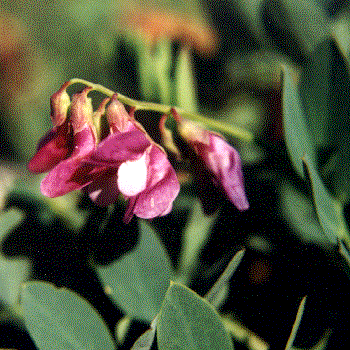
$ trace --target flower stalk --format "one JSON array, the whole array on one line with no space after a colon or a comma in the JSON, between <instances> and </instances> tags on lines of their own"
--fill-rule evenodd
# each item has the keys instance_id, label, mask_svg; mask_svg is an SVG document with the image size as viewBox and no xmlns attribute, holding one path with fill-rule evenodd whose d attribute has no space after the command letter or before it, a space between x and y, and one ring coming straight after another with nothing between
<instances>
[{"instance_id":1,"label":"flower stalk","mask_svg":"<svg viewBox=\"0 0 350 350\"><path fill-rule=\"evenodd\" d=\"M165 127L166 118L171 117L176 123L179 135L187 145L187 149L184 153L185 157L193 161L193 171L197 173L203 183L209 180L212 185L242 212L250 207L245 194L240 157L237 151L219 134L205 128L199 123L192 120L198 120L197 114L187 114L187 119L180 115L177 109L165 105L135 101L101 86L77 78L65 83L51 98L51 118L53 127L39 141L36 153L28 163L28 169L33 173L49 172L39 186L43 195L52 198L59 197L76 190L84 191L96 205L105 206L114 204L121 194L128 203L123 222L128 223L135 214L138 218L150 219L168 214L172 210L173 203L180 190L180 184L175 170L169 160L165 149L154 141L142 125L135 118L135 110L152 110L163 114L159 123L160 132L165 146L176 153L179 161L182 157L181 152L174 142L171 131ZM92 101L88 94L93 90L99 91L107 96L94 112ZM84 89L74 94L72 100L65 89L75 83L84 83ZM108 126L100 127L101 119L104 115ZM124 105L129 105L128 111Z\"/></svg>"},{"instance_id":2,"label":"flower stalk","mask_svg":"<svg viewBox=\"0 0 350 350\"><path fill-rule=\"evenodd\" d=\"M253 142L253 134L249 131L239 126L226 123L225 122L206 117L200 114L188 112L176 107L177 113L192 121L201 123L212 129L229 135L246 142ZM124 104L134 108L135 110L152 111L168 115L171 115L173 106L150 102L139 101L128 97L118 93L118 100ZM77 84L83 84L109 97L113 96L115 92L99 84L95 84L80 78L74 78L70 80L70 85Z\"/></svg>"}]
</instances>

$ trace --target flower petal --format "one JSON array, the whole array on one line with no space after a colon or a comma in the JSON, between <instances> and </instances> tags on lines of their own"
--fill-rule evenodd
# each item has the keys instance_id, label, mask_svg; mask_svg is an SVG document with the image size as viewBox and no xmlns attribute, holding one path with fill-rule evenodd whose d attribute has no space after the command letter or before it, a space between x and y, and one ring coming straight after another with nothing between
<instances>
[{"instance_id":1,"label":"flower petal","mask_svg":"<svg viewBox=\"0 0 350 350\"><path fill-rule=\"evenodd\" d=\"M124 217L124 221L127 222L131 220L132 214L134 214L138 217L148 219L160 216L166 215L171 209L172 204L179 192L180 186L175 172L168 160L166 155L155 143L151 148L149 155L148 175L147 186L145 190L136 196L130 199L127 210Z\"/></svg>"},{"instance_id":2,"label":"flower petal","mask_svg":"<svg viewBox=\"0 0 350 350\"><path fill-rule=\"evenodd\" d=\"M101 176L96 177L92 183L86 187L85 186L86 190L89 194L90 199L98 206L107 206L112 204L116 202L118 198L120 191L119 193L117 178L117 174L115 169L105 169L107 170L99 175ZM113 173L110 171L113 170Z\"/></svg>"},{"instance_id":3,"label":"flower petal","mask_svg":"<svg viewBox=\"0 0 350 350\"><path fill-rule=\"evenodd\" d=\"M102 141L101 141L93 155L92 154L91 160L100 163L107 163L111 166L115 166L119 167L120 164L131 160L135 160L139 158L151 144L149 140L145 137L144 133L139 130L134 126L133 129L127 132L123 133L114 133L110 135Z\"/></svg>"},{"instance_id":4,"label":"flower petal","mask_svg":"<svg viewBox=\"0 0 350 350\"><path fill-rule=\"evenodd\" d=\"M72 126L74 134L81 132L86 126L88 124L92 125L93 108L91 99L87 97L88 93L93 89L90 87L86 87L82 92L74 94L72 100L71 104L70 117L70 122Z\"/></svg>"},{"instance_id":5,"label":"flower petal","mask_svg":"<svg viewBox=\"0 0 350 350\"><path fill-rule=\"evenodd\" d=\"M176 175L175 171L173 169L169 169L167 175L153 187L144 191L137 196L136 197L136 202L133 209L133 213L137 216L141 218L150 219L155 217L162 216L168 214L171 209L172 204L179 192L180 188Z\"/></svg>"},{"instance_id":6,"label":"flower petal","mask_svg":"<svg viewBox=\"0 0 350 350\"><path fill-rule=\"evenodd\" d=\"M118 188L122 194L128 197L134 196L138 194L143 191L146 187L147 179L147 175L146 152L142 157L137 160L131 161L127 161L121 164L118 170Z\"/></svg>"},{"instance_id":7,"label":"flower petal","mask_svg":"<svg viewBox=\"0 0 350 350\"><path fill-rule=\"evenodd\" d=\"M67 87L71 84L68 80L68 82L64 83L60 89L55 93L52 95L50 100L51 106L51 117L54 128L61 125L66 121L68 109L70 105L70 98L67 92L66 91Z\"/></svg>"},{"instance_id":8,"label":"flower petal","mask_svg":"<svg viewBox=\"0 0 350 350\"><path fill-rule=\"evenodd\" d=\"M126 110L124 106L118 99L118 95L117 93L112 96L110 105L108 106L106 116L107 114L107 119L112 133L119 132L123 133L130 130L134 126L130 119L130 117Z\"/></svg>"},{"instance_id":9,"label":"flower petal","mask_svg":"<svg viewBox=\"0 0 350 350\"><path fill-rule=\"evenodd\" d=\"M211 134L210 149L202 149L200 152L208 168L212 171L223 188L230 201L241 211L249 209L249 204L245 194L243 174L242 175L241 160L238 151L231 146L223 139L215 134Z\"/></svg>"},{"instance_id":10,"label":"flower petal","mask_svg":"<svg viewBox=\"0 0 350 350\"><path fill-rule=\"evenodd\" d=\"M71 151L71 145L72 137L68 130L68 124L63 125L52 129L45 135L40 140L37 148L37 152L29 162L28 165L28 170L33 173L41 173L46 172L50 170L67 157Z\"/></svg>"},{"instance_id":11,"label":"flower petal","mask_svg":"<svg viewBox=\"0 0 350 350\"><path fill-rule=\"evenodd\" d=\"M101 169L96 169L92 166L83 162L83 160L95 149L95 137L91 128L88 126L80 132L74 135L74 150L71 157L62 161L52 169L49 173L43 180L41 184L41 192L46 196L51 197L55 197L63 195L74 190L80 189L92 182L93 177L92 174L98 170L103 170Z\"/></svg>"}]
</instances>

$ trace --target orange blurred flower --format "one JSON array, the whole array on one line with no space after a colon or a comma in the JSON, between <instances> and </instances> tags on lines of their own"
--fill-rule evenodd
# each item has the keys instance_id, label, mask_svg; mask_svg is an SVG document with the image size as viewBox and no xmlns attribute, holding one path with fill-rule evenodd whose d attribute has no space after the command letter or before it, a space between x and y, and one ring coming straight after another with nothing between
<instances>
[{"instance_id":1,"label":"orange blurred flower","mask_svg":"<svg viewBox=\"0 0 350 350\"><path fill-rule=\"evenodd\" d=\"M33 48L26 32L26 28L22 21L18 18L5 12L0 9L0 94L6 96L7 100L18 95L23 91L28 89L33 79L34 69L33 70L34 63Z\"/></svg>"},{"instance_id":2,"label":"orange blurred flower","mask_svg":"<svg viewBox=\"0 0 350 350\"><path fill-rule=\"evenodd\" d=\"M218 47L218 38L215 30L203 21L199 20L184 13L172 11L164 11L152 8L133 8L132 10L128 10L126 14L126 22L129 28L138 31L154 44L159 39L165 37L175 41L179 41L182 45L190 47L197 51L200 55L209 57L214 55Z\"/></svg>"}]
</instances>

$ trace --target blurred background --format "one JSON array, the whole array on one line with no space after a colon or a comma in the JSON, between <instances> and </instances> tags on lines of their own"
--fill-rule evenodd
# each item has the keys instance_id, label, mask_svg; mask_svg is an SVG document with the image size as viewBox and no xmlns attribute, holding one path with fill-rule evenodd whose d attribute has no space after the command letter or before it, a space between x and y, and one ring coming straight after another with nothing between
<instances>
[{"instance_id":1,"label":"blurred background","mask_svg":"<svg viewBox=\"0 0 350 350\"><path fill-rule=\"evenodd\" d=\"M2 255L8 260L22 258L28 278L45 280L75 290L93 304L113 330L122 313L104 294L90 262L106 264L132 248L137 240L135 221L128 226L122 224L118 210L110 211L96 207L76 194L51 202L39 194L40 176L29 175L25 164L35 152L37 141L50 127L50 97L67 79L80 78L100 84L133 98L159 102L175 103L162 81L164 71L173 77L181 48L189 48L198 112L246 128L254 134L254 143L229 139L239 150L242 158L247 194L251 207L247 212L239 213L229 202L213 196L203 201L214 207L220 200L221 208L201 253L190 287L202 295L206 293L237 250L247 247L246 255L230 283L230 292L219 312L229 315L260 337L273 349L285 348L301 298L308 295L305 312L296 341L298 348L312 348L326 333L329 337L327 349L349 349L348 307L349 281L335 249L320 235L307 187L293 169L286 149L282 125L281 64L290 65L299 81L311 81L313 75L324 73L316 64L324 53L318 49L327 38L337 36L346 56L350 51L350 8L347 1L317 0L204 0L135 2L110 0L57 0L44 2L33 0L1 0L0 9L0 210L16 209L21 217L7 216L6 220L14 220L3 231ZM181 249L181 234L195 197L203 197L200 187L185 179L183 188L172 215L153 220L152 224L158 231L176 267ZM23 328L3 311L0 327L0 348L34 349L34 345ZM122 348L129 349L137 337L148 327L135 321ZM335 144L321 142L319 165L327 164ZM152 121L148 113L139 117L151 135L159 139L157 123ZM330 192L340 198L343 192L342 181L335 183L325 174L324 179ZM322 129L327 121L309 118L310 126L316 141L320 138L317 127ZM243 341L236 343L236 349L255 348ZM345 218L349 220L349 207L345 199ZM149 72L151 60L157 69Z\"/></svg>"}]
</instances>

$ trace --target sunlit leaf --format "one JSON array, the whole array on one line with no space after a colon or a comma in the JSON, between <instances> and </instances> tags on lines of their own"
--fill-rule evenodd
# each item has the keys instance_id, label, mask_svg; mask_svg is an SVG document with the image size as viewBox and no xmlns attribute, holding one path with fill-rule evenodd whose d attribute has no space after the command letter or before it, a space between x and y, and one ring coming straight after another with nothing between
<instances>
[{"instance_id":1,"label":"sunlit leaf","mask_svg":"<svg viewBox=\"0 0 350 350\"><path fill-rule=\"evenodd\" d=\"M232 342L223 325L221 318L210 303L183 285L172 282L166 294L160 313L157 329L157 336L158 346L160 350L176 349L181 350L229 350L233 349Z\"/></svg>"},{"instance_id":2,"label":"sunlit leaf","mask_svg":"<svg viewBox=\"0 0 350 350\"><path fill-rule=\"evenodd\" d=\"M10 209L9 211L5 212L0 211L0 243L7 233L14 228L19 225L19 223L23 220L24 216L23 213L15 209Z\"/></svg>"},{"instance_id":3,"label":"sunlit leaf","mask_svg":"<svg viewBox=\"0 0 350 350\"><path fill-rule=\"evenodd\" d=\"M106 291L110 296L126 314L134 318L151 322L159 311L163 299L173 273L170 260L166 252L159 239L151 227L144 221L140 221L140 235L139 242L135 249L120 259L105 267L97 267L97 271L104 286Z\"/></svg>"},{"instance_id":4,"label":"sunlit leaf","mask_svg":"<svg viewBox=\"0 0 350 350\"><path fill-rule=\"evenodd\" d=\"M172 86L170 79L170 73L172 61L172 54L170 41L166 39L160 40L154 48L148 43L141 38L137 37L133 39L138 57L141 90L145 99L156 99L160 98L161 102L165 104L170 104L171 100Z\"/></svg>"},{"instance_id":5,"label":"sunlit leaf","mask_svg":"<svg viewBox=\"0 0 350 350\"><path fill-rule=\"evenodd\" d=\"M291 349L294 350L323 350L327 348L328 341L330 336L332 332L330 329L328 329L319 341L311 348L305 349L297 348L293 346Z\"/></svg>"},{"instance_id":6,"label":"sunlit leaf","mask_svg":"<svg viewBox=\"0 0 350 350\"><path fill-rule=\"evenodd\" d=\"M24 285L21 296L21 304L23 308L26 327L39 350L75 350L90 349L111 350L115 349L111 334L100 316L87 301L74 292L63 288L59 289L48 283L42 282L29 282Z\"/></svg>"},{"instance_id":7,"label":"sunlit leaf","mask_svg":"<svg viewBox=\"0 0 350 350\"><path fill-rule=\"evenodd\" d=\"M151 73L156 79L159 86L159 93L160 101L165 104L171 104L172 84L170 78L170 73L172 62L172 56L171 43L169 40L163 39L158 42L156 51L154 54L154 61L153 72Z\"/></svg>"},{"instance_id":8,"label":"sunlit leaf","mask_svg":"<svg viewBox=\"0 0 350 350\"><path fill-rule=\"evenodd\" d=\"M252 350L268 350L269 346L264 340L236 320L233 319L231 315L226 315L222 318L226 329L233 338L237 341L246 345L247 349Z\"/></svg>"},{"instance_id":9,"label":"sunlit leaf","mask_svg":"<svg viewBox=\"0 0 350 350\"><path fill-rule=\"evenodd\" d=\"M335 40L337 43L343 55L348 61L349 63L350 59L350 15L347 11L339 17L334 25L333 29L333 33Z\"/></svg>"},{"instance_id":10,"label":"sunlit leaf","mask_svg":"<svg viewBox=\"0 0 350 350\"><path fill-rule=\"evenodd\" d=\"M115 337L117 340L119 344L122 344L123 343L128 332L129 331L132 320L129 316L124 316L118 321L115 327Z\"/></svg>"}]
</instances>

